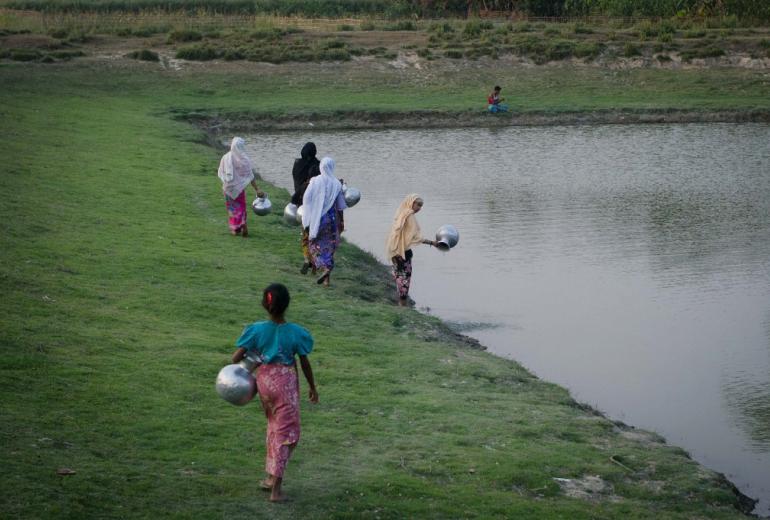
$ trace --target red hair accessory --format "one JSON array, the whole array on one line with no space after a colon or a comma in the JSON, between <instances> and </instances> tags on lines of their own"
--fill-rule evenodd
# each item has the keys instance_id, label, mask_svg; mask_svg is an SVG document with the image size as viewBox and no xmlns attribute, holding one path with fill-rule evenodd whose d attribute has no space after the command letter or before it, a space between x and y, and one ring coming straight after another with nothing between
<instances>
[{"instance_id":1,"label":"red hair accessory","mask_svg":"<svg viewBox=\"0 0 770 520\"><path fill-rule=\"evenodd\" d=\"M271 292L267 292L266 295L266 299L268 306L272 305L272 294Z\"/></svg>"}]
</instances>

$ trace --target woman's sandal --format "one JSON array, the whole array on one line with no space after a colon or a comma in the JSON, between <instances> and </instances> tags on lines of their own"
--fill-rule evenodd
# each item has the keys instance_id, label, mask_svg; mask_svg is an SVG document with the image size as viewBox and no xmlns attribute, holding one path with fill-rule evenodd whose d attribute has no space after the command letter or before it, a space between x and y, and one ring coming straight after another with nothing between
<instances>
[{"instance_id":1,"label":"woman's sandal","mask_svg":"<svg viewBox=\"0 0 770 520\"><path fill-rule=\"evenodd\" d=\"M321 276L317 278L316 283L320 285L324 283L329 276L330 275L330 271L326 270L321 274Z\"/></svg>"},{"instance_id":2,"label":"woman's sandal","mask_svg":"<svg viewBox=\"0 0 770 520\"><path fill-rule=\"evenodd\" d=\"M304 262L300 270L301 274L306 275L308 271L311 267L311 264L308 262Z\"/></svg>"}]
</instances>

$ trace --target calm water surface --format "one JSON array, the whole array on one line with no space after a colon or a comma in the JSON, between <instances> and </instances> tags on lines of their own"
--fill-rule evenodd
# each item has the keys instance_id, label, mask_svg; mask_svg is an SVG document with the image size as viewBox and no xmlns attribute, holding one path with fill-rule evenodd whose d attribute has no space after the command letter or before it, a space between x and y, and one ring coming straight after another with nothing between
<instances>
[{"instance_id":1,"label":"calm water surface","mask_svg":"<svg viewBox=\"0 0 770 520\"><path fill-rule=\"evenodd\" d=\"M421 245L415 249L412 295L420 307L457 324L497 354L515 359L543 378L567 386L575 397L631 425L657 431L706 465L727 475L745 494L761 500L756 512L770 515L770 124L558 127L405 131L305 132L262 134L249 138L253 158L264 178L282 187L291 188L291 166L305 140L315 141L321 154L334 156L338 175L363 192L363 200L346 214L347 239L385 260L383 246L393 213L404 195L416 191L426 200L418 219L426 237L444 223L455 224L461 235L459 246L445 254Z\"/></svg>"}]
</instances>

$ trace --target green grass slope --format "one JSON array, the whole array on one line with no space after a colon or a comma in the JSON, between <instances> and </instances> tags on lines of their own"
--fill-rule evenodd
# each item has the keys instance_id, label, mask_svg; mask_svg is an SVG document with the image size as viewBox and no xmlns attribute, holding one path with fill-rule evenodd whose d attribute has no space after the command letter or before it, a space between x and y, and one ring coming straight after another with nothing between
<instances>
[{"instance_id":1,"label":"green grass slope","mask_svg":"<svg viewBox=\"0 0 770 520\"><path fill-rule=\"evenodd\" d=\"M227 234L225 209L215 173L220 153L202 143L203 135L169 116L173 106L213 107L205 77L143 82L111 70L4 66L0 68L0 316L0 464L0 512L7 518L738 518L737 499L728 483L655 436L628 431L576 405L564 389L536 379L517 364L471 348L445 331L438 320L392 306L386 272L370 257L346 243L341 249L333 287L326 291L299 274L299 230L284 226L278 213L262 218L250 217L252 236L246 240ZM285 282L294 296L288 318L309 328L317 339L313 360L322 403L311 407L302 391L303 437L285 476L289 504L271 505L257 487L264 463L264 420L256 403L240 408L227 405L214 393L214 378L229 356L244 324L264 317L257 302L262 288L271 281ZM567 496L554 478L581 479L598 475L602 484L578 499ZM265 185L276 207L282 207L289 195ZM57 476L58 468L71 468L75 475ZM277 100L264 96L267 109Z\"/></svg>"}]
</instances>

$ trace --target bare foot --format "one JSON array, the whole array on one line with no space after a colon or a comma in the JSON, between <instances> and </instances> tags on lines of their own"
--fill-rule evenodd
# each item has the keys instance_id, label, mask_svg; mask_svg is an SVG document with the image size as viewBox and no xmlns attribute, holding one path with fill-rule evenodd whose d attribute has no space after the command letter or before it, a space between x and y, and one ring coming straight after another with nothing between
<instances>
[{"instance_id":1,"label":"bare foot","mask_svg":"<svg viewBox=\"0 0 770 520\"><path fill-rule=\"evenodd\" d=\"M278 477L272 477L272 491L269 500L271 502L284 502L288 500L282 493L281 488L282 482L282 478Z\"/></svg>"},{"instance_id":2,"label":"bare foot","mask_svg":"<svg viewBox=\"0 0 770 520\"><path fill-rule=\"evenodd\" d=\"M243 238L249 237L248 236L248 229L246 225L245 224L242 228L242 233L241 233Z\"/></svg>"},{"instance_id":3,"label":"bare foot","mask_svg":"<svg viewBox=\"0 0 770 520\"><path fill-rule=\"evenodd\" d=\"M262 490L267 491L272 491L273 483L273 481L271 477L267 477L259 482L259 486Z\"/></svg>"}]
</instances>

